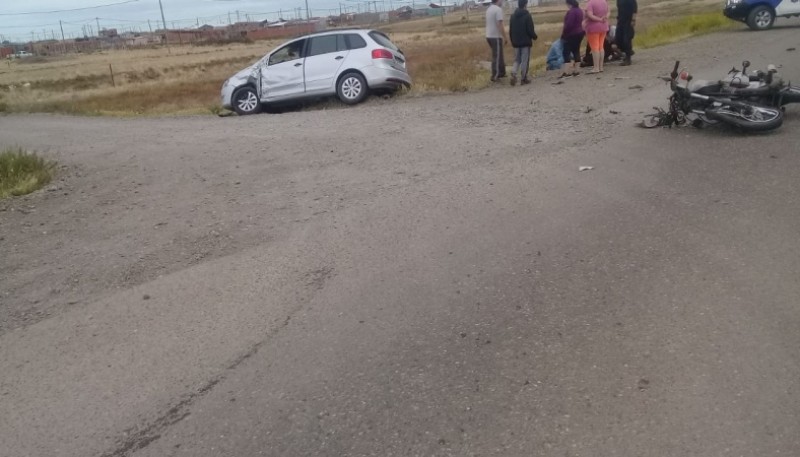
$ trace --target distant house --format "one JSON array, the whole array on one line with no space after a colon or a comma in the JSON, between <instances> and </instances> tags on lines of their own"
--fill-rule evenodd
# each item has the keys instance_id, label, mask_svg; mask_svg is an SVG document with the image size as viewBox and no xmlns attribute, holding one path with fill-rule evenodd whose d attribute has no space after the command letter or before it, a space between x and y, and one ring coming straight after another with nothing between
<instances>
[{"instance_id":1,"label":"distant house","mask_svg":"<svg viewBox=\"0 0 800 457\"><path fill-rule=\"evenodd\" d=\"M216 28L214 26L207 24L205 24L197 28L197 30L204 31L212 31Z\"/></svg>"},{"instance_id":2,"label":"distant house","mask_svg":"<svg viewBox=\"0 0 800 457\"><path fill-rule=\"evenodd\" d=\"M114 38L118 36L118 32L116 28L112 28L110 29L101 29L99 33L100 37L107 38Z\"/></svg>"}]
</instances>

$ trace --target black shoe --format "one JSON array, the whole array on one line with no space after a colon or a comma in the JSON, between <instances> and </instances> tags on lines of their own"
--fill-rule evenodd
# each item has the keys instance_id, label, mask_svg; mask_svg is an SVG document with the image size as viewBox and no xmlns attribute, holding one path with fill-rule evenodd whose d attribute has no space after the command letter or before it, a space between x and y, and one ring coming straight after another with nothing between
<instances>
[{"instance_id":1,"label":"black shoe","mask_svg":"<svg viewBox=\"0 0 800 457\"><path fill-rule=\"evenodd\" d=\"M632 63L630 59L624 59L620 64L620 66L630 66Z\"/></svg>"},{"instance_id":2,"label":"black shoe","mask_svg":"<svg viewBox=\"0 0 800 457\"><path fill-rule=\"evenodd\" d=\"M526 85L531 83L531 80L527 78L525 78L520 81L520 85Z\"/></svg>"}]
</instances>

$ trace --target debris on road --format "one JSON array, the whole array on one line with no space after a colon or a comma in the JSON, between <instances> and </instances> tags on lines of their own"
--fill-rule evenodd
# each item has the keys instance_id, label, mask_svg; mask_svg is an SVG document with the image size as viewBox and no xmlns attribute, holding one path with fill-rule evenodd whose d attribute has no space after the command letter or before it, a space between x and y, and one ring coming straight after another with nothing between
<instances>
[{"instance_id":1,"label":"debris on road","mask_svg":"<svg viewBox=\"0 0 800 457\"><path fill-rule=\"evenodd\" d=\"M580 166L579 168L579 172L588 171L592 170L595 168L592 166Z\"/></svg>"}]
</instances>

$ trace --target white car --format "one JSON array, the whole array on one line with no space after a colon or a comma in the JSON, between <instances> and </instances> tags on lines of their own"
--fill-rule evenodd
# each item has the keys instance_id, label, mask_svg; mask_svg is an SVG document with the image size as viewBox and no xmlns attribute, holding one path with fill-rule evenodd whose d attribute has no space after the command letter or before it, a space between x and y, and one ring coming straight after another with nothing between
<instances>
[{"instance_id":1,"label":"white car","mask_svg":"<svg viewBox=\"0 0 800 457\"><path fill-rule=\"evenodd\" d=\"M239 115L259 113L263 104L337 95L343 103L354 104L361 102L373 90L394 90L402 86L411 87L412 81L407 71L405 57L386 35L377 30L354 30L350 29L317 33L294 39L280 46L254 64L226 80L221 91L222 107L236 111Z\"/></svg>"}]
</instances>

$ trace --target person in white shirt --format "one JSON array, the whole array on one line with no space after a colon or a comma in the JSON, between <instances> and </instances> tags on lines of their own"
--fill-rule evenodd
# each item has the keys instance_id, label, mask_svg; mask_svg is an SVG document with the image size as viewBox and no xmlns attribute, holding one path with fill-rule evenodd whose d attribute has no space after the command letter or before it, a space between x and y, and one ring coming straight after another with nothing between
<instances>
[{"instance_id":1,"label":"person in white shirt","mask_svg":"<svg viewBox=\"0 0 800 457\"><path fill-rule=\"evenodd\" d=\"M509 41L503 23L503 0L492 0L492 4L488 8L486 12L486 38L492 53L491 81L495 82L500 78L506 77L506 71L503 52L503 44Z\"/></svg>"}]
</instances>

